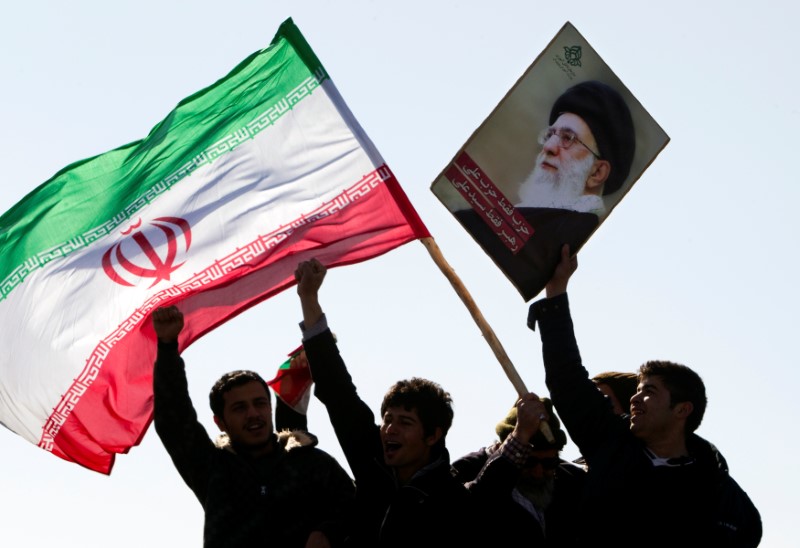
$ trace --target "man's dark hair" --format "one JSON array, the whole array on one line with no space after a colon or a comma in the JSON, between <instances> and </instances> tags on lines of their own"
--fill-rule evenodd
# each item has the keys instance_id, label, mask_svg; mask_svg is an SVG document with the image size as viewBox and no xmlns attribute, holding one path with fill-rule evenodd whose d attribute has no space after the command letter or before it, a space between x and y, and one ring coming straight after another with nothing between
<instances>
[{"instance_id":1,"label":"man's dark hair","mask_svg":"<svg viewBox=\"0 0 800 548\"><path fill-rule=\"evenodd\" d=\"M437 427L442 429L443 434L439 444L443 447L447 432L452 424L454 413L452 407L452 397L439 384L423 378L413 377L413 378L396 382L385 395L381 407L381 417L385 414L387 407L402 407L408 411L415 410L421 421L424 435L428 436L434 434Z\"/></svg>"},{"instance_id":2,"label":"man's dark hair","mask_svg":"<svg viewBox=\"0 0 800 548\"><path fill-rule=\"evenodd\" d=\"M215 416L219 417L223 417L224 405L224 395L232 389L254 381L260 382L265 388L269 398L269 390L265 381L257 372L246 370L237 370L225 374L217 380L211 389L209 396L209 401L211 409Z\"/></svg>"},{"instance_id":3,"label":"man's dark hair","mask_svg":"<svg viewBox=\"0 0 800 548\"><path fill-rule=\"evenodd\" d=\"M659 377L670 394L670 407L674 407L677 403L689 402L694 406L686 421L686 433L692 433L697 429L702 421L707 405L707 398L704 384L700 376L687 366L667 361L659 361L655 360L646 362L639 369L639 382L645 376L655 376Z\"/></svg>"}]
</instances>

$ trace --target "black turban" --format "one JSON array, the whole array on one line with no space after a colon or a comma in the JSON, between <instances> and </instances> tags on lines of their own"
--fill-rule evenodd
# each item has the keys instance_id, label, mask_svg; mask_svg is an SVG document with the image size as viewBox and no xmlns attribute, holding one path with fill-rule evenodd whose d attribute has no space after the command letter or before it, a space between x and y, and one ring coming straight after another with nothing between
<instances>
[{"instance_id":1,"label":"black turban","mask_svg":"<svg viewBox=\"0 0 800 548\"><path fill-rule=\"evenodd\" d=\"M589 127L597 143L600 157L608 161L611 166L610 174L604 185L603 195L607 195L619 190L629 173L635 150L635 136L632 118L629 108L618 92L609 86L598 81L586 81L571 87L558 98L551 109L549 122L551 126L562 113L571 113L581 117Z\"/></svg>"}]
</instances>

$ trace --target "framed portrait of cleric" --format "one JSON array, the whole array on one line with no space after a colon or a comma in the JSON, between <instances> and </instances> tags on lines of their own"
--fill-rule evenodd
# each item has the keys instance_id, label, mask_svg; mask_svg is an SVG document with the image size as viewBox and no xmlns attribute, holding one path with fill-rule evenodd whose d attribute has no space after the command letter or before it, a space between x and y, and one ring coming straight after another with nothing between
<instances>
[{"instance_id":1,"label":"framed portrait of cleric","mask_svg":"<svg viewBox=\"0 0 800 548\"><path fill-rule=\"evenodd\" d=\"M669 142L669 137L579 32L568 21L431 184L431 190L489 256L527 302L541 293L559 261L561 248L566 242L575 254L605 220Z\"/></svg>"}]
</instances>

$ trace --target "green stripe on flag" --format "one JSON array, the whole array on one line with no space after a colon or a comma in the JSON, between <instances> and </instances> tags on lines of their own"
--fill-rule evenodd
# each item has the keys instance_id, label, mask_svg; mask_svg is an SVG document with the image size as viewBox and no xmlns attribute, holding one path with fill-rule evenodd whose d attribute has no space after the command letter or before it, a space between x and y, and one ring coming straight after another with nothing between
<instances>
[{"instance_id":1,"label":"green stripe on flag","mask_svg":"<svg viewBox=\"0 0 800 548\"><path fill-rule=\"evenodd\" d=\"M153 363L157 349L149 315L158 305L180 305L186 324L179 345L184 348L235 316L293 285L296 265L315 256L331 268L368 260L429 233L387 165L290 19L282 26L271 46L251 56L224 78L183 101L143 140L67 167L0 218L0 320L0 345L6 351L0 359L0 423L57 457L109 474L116 456L139 444L153 417ZM280 392L297 405L308 402L310 375L298 362L280 372Z\"/></svg>"},{"instance_id":2,"label":"green stripe on flag","mask_svg":"<svg viewBox=\"0 0 800 548\"><path fill-rule=\"evenodd\" d=\"M289 18L281 26L270 46L250 56L219 81L185 99L143 139L94 157L71 164L27 195L0 218L0 302L4 299L34 271L53 261L78 251L106 236L175 185L183 182L196 170L211 164L272 125L314 91L328 76L318 59L293 22Z\"/></svg>"}]
</instances>

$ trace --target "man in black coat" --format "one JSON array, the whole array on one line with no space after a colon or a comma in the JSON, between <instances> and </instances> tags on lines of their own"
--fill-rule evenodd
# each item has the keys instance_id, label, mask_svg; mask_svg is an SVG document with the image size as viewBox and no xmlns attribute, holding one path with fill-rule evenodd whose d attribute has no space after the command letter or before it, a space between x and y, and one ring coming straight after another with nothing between
<instances>
[{"instance_id":1,"label":"man in black coat","mask_svg":"<svg viewBox=\"0 0 800 548\"><path fill-rule=\"evenodd\" d=\"M179 336L184 326L183 313L175 306L157 308L152 315L152 322L157 339L157 354L153 377L155 429L180 475L202 505L205 514L203 546L207 548L228 547L275 547L344 546L348 533L346 521L355 496L355 487L349 475L332 456L318 448L316 437L300 431L276 433L273 428L272 408L269 390L263 378L254 371L239 370L224 374L212 387L209 398L214 420L222 434L213 442L198 419L189 395L185 364L179 353Z\"/></svg>"},{"instance_id":2,"label":"man in black coat","mask_svg":"<svg viewBox=\"0 0 800 548\"><path fill-rule=\"evenodd\" d=\"M361 398L340 354L318 299L318 293L327 269L317 259L299 263L295 273L303 314L303 344L314 381L316 397L325 405L332 425L356 482L356 530L349 546L369 548L437 548L445 546L482 546L484 522L464 485L453 477L445 439L453 419L451 395L435 382L415 377L396 382L384 396L377 425L374 414Z\"/></svg>"},{"instance_id":3,"label":"man in black coat","mask_svg":"<svg viewBox=\"0 0 800 548\"><path fill-rule=\"evenodd\" d=\"M568 280L577 267L577 258L569 256L569 248L564 246L555 274L546 287L546 298L531 304L528 319L530 329L539 324L547 386L556 409L571 438L585 457L588 467L586 489L579 517L585 525L580 530L579 545L633 547L645 544L650 547L701 546L753 548L761 542L762 530L760 514L746 493L730 475L724 458L713 445L694 433L702 421L707 401L704 384L699 375L686 366L667 361L648 361L639 368L637 393L630 399L630 415L616 414L583 368L575 337L566 291Z\"/></svg>"},{"instance_id":4,"label":"man in black coat","mask_svg":"<svg viewBox=\"0 0 800 548\"><path fill-rule=\"evenodd\" d=\"M568 440L549 400L530 393L520 398L508 414L496 427L498 442L463 456L453 463L457 479L464 482L480 503L486 520L494 524L492 540L495 546L509 546L517 544L547 548L574 547L577 529L581 524L576 511L582 494L586 471L581 467L558 456ZM539 430L539 421L546 421L552 433L551 440Z\"/></svg>"}]
</instances>

